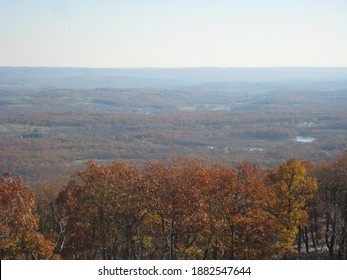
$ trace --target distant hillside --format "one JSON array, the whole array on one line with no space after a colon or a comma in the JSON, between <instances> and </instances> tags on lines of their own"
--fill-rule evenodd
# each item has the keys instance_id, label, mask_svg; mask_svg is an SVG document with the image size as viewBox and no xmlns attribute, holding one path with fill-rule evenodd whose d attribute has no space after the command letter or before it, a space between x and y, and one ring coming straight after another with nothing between
<instances>
[{"instance_id":1,"label":"distant hillside","mask_svg":"<svg viewBox=\"0 0 347 280\"><path fill-rule=\"evenodd\" d=\"M312 83L333 81L331 82L347 81L347 68L75 68L25 67L0 67L0 88L92 88L99 88L103 87L112 88L142 88L146 87L155 88L177 88L195 86L200 84L217 83L224 85L228 83L243 82L297 82Z\"/></svg>"}]
</instances>

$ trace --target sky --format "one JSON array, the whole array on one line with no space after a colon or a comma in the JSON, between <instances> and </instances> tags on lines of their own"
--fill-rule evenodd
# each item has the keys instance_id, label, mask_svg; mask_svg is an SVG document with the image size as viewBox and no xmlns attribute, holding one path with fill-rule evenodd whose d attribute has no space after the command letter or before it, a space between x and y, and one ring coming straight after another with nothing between
<instances>
[{"instance_id":1,"label":"sky","mask_svg":"<svg viewBox=\"0 0 347 280\"><path fill-rule=\"evenodd\" d=\"M64 67L248 67L289 67L293 66L330 67L347 67L347 0L341 0L0 0L0 66L41 66Z\"/></svg>"}]
</instances>

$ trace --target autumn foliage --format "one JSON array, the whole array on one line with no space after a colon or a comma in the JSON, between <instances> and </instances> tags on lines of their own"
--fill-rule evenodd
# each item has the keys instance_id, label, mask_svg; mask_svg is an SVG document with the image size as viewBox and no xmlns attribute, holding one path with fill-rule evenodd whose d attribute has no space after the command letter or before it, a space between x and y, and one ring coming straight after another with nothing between
<instances>
[{"instance_id":1,"label":"autumn foliage","mask_svg":"<svg viewBox=\"0 0 347 280\"><path fill-rule=\"evenodd\" d=\"M11 178L8 174L4 174L0 179L0 259L46 259L57 258L53 253L54 243L46 240L38 230L39 217L36 213L36 205L34 195L27 186L25 186L20 178Z\"/></svg>"},{"instance_id":2,"label":"autumn foliage","mask_svg":"<svg viewBox=\"0 0 347 280\"><path fill-rule=\"evenodd\" d=\"M285 256L287 253L295 251L294 244L300 227L307 225L308 217L308 213L305 208L309 200L312 199L317 187L316 180L308 175L304 164L295 159L292 159L281 165L278 170L272 173L269 177L269 184L275 195L275 203L272 210L276 223L276 227L278 242L276 243L276 247L279 253Z\"/></svg>"},{"instance_id":3,"label":"autumn foliage","mask_svg":"<svg viewBox=\"0 0 347 280\"><path fill-rule=\"evenodd\" d=\"M301 253L302 243L306 248L306 253L325 247L331 258L346 258L347 221L346 184L347 157L342 157L333 162L317 165L292 159L275 169L265 170L255 163L241 163L234 167L202 158L190 157L185 159L175 158L167 161L149 162L139 167L118 160L107 166L102 166L93 161L88 161L86 170L74 172L68 183L58 191L51 185L43 185L34 193L18 178L12 178L6 173L0 180L0 259L50 259L54 258L73 259L272 259L296 257Z\"/></svg>"}]
</instances>

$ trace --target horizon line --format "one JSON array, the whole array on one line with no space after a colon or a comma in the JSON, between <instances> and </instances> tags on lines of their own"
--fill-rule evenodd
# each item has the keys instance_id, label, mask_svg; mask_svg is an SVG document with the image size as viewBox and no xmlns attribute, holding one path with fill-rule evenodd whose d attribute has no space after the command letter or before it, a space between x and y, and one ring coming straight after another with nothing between
<instances>
[{"instance_id":1,"label":"horizon line","mask_svg":"<svg viewBox=\"0 0 347 280\"><path fill-rule=\"evenodd\" d=\"M235 69L244 68L257 69L261 69L292 68L347 68L347 64L346 66L130 66L132 67L126 66L104 66L106 67L100 66L96 67L90 66L38 66L16 65L0 65L0 68L59 68L82 69L213 69L211 68L218 69Z\"/></svg>"}]
</instances>

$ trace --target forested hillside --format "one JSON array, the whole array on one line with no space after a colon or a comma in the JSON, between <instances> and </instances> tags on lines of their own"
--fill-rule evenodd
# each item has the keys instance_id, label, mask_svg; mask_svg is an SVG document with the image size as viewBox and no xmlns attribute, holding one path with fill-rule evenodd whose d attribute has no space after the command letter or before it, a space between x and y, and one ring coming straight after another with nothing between
<instances>
[{"instance_id":1,"label":"forested hillside","mask_svg":"<svg viewBox=\"0 0 347 280\"><path fill-rule=\"evenodd\" d=\"M0 234L0 259L280 259L284 258L321 259L347 259L347 156L343 155L332 161L317 164L291 159L273 169L261 169L258 164L243 162L232 168L220 162L198 157L174 158L168 161L150 161L141 166L135 166L122 161L116 161L106 167L89 160L87 169L74 172L66 185L42 184L30 189L21 179L5 174L0 179Z\"/></svg>"},{"instance_id":2,"label":"forested hillside","mask_svg":"<svg viewBox=\"0 0 347 280\"><path fill-rule=\"evenodd\" d=\"M123 69L99 69L0 67L0 233L0 259L311 259L347 259L347 254L347 110L347 93L346 68L271 68Z\"/></svg>"},{"instance_id":3,"label":"forested hillside","mask_svg":"<svg viewBox=\"0 0 347 280\"><path fill-rule=\"evenodd\" d=\"M148 160L164 160L171 156L182 157L196 155L217 158L227 164L234 165L242 161L257 162L263 167L273 167L293 157L314 161L331 160L347 148L347 110L347 84L342 82L302 83L210 83L180 89L136 88L128 89L14 89L0 90L0 170L21 177L31 185L43 181L66 180L66 174L84 166L86 160L92 159L101 164L109 164L115 159L125 160L132 164L141 164Z\"/></svg>"}]
</instances>

